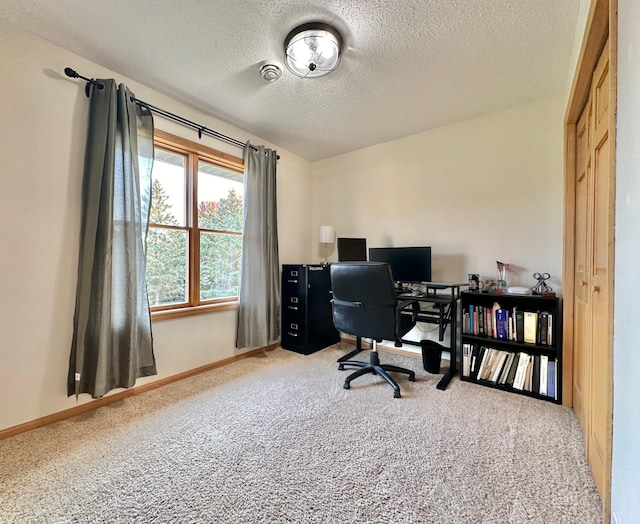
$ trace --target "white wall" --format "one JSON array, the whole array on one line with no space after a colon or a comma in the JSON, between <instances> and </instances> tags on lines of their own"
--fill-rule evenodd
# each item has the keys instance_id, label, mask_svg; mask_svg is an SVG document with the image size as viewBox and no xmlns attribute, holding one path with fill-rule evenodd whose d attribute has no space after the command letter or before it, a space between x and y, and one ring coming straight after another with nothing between
<instances>
[{"instance_id":1,"label":"white wall","mask_svg":"<svg viewBox=\"0 0 640 524\"><path fill-rule=\"evenodd\" d=\"M533 286L533 272L548 272L553 276L549 283L556 291L560 291L562 266L563 138L564 101L560 98L542 100L313 163L313 219L314 233L313 255L319 260L317 233L319 225L335 225L337 236L367 238L368 247L432 245L432 277L433 281L466 282L468 272L480 273L483 278L496 278L496 260L515 266L509 285ZM337 260L335 249L329 260Z\"/></svg>"},{"instance_id":2,"label":"white wall","mask_svg":"<svg viewBox=\"0 0 640 524\"><path fill-rule=\"evenodd\" d=\"M128 84L139 98L233 137L273 147L261 139L197 111L111 71L0 22L0 208L2 215L0 226L0 430L75 406L75 398L66 398L66 378L73 321L80 222L82 173L88 104L83 83L66 78L62 72L67 65L88 76L111 77ZM154 323L154 345L159 375L138 380L143 384L235 355L235 310L220 313ZM311 250L311 218L307 210L311 207L311 166L309 162L277 147L281 158L278 164L279 233L281 263L308 261ZM198 141L197 133L158 117L155 127ZM241 157L241 150L205 136L202 143ZM85 394L79 402L90 401Z\"/></svg>"},{"instance_id":3,"label":"white wall","mask_svg":"<svg viewBox=\"0 0 640 524\"><path fill-rule=\"evenodd\" d=\"M591 0L578 0L577 13L577 17L569 62L566 86L565 89L565 108L569 100L573 83L582 45L590 8L591 4Z\"/></svg>"},{"instance_id":4,"label":"white wall","mask_svg":"<svg viewBox=\"0 0 640 524\"><path fill-rule=\"evenodd\" d=\"M640 274L638 262L640 258L640 147L640 68L640 4L635 0L618 0L618 62L616 176L616 218L614 357L614 401L611 514L617 516L617 524L632 524L640 519L640 387L640 360L637 313L637 291L640 287Z\"/></svg>"}]
</instances>

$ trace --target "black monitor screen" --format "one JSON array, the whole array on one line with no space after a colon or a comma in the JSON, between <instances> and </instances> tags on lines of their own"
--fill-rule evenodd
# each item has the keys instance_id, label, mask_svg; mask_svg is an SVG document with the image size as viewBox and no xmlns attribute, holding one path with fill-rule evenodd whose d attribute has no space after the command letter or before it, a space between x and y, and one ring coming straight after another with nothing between
<instances>
[{"instance_id":1,"label":"black monitor screen","mask_svg":"<svg viewBox=\"0 0 640 524\"><path fill-rule=\"evenodd\" d=\"M367 257L366 238L337 238L338 261L342 262L345 261L367 261Z\"/></svg>"},{"instance_id":2,"label":"black monitor screen","mask_svg":"<svg viewBox=\"0 0 640 524\"><path fill-rule=\"evenodd\" d=\"M369 248L369 260L389 263L394 281L405 283L419 283L431 281L431 247L392 247L388 248Z\"/></svg>"}]
</instances>

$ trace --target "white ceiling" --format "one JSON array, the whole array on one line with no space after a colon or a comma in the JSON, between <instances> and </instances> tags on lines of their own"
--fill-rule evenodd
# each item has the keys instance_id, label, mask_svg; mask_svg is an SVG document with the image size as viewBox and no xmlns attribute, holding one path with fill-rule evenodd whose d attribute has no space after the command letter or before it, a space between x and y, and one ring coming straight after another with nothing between
<instances>
[{"instance_id":1,"label":"white ceiling","mask_svg":"<svg viewBox=\"0 0 640 524\"><path fill-rule=\"evenodd\" d=\"M90 0L0 0L0 17L14 25L241 128L313 161L408 135L544 97L564 94L567 85L574 34L581 0ZM342 34L345 44L339 69L320 79L299 79L284 69L281 79L267 84L257 73L263 60L282 60L284 38L293 27L310 20L332 23ZM86 76L94 76L93 71L77 71Z\"/></svg>"}]
</instances>

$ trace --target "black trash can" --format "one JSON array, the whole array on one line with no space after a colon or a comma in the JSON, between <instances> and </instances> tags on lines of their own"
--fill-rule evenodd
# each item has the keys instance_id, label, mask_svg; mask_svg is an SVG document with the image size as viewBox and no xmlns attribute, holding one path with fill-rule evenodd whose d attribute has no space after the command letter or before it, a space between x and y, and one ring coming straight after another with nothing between
<instances>
[{"instance_id":1,"label":"black trash can","mask_svg":"<svg viewBox=\"0 0 640 524\"><path fill-rule=\"evenodd\" d=\"M429 373L435 374L439 374L443 347L437 342L430 340L423 340L420 342L421 346L423 365L424 369Z\"/></svg>"}]
</instances>

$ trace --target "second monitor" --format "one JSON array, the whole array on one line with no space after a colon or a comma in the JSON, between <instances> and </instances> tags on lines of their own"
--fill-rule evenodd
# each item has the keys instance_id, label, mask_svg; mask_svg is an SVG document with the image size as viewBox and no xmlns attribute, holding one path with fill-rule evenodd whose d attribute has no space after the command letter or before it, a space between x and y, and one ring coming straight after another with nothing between
<instances>
[{"instance_id":1,"label":"second monitor","mask_svg":"<svg viewBox=\"0 0 640 524\"><path fill-rule=\"evenodd\" d=\"M423 246L425 247L399 247L369 248L369 261L387 262L390 266L394 282L419 284L427 282L431 282L431 247Z\"/></svg>"},{"instance_id":2,"label":"second monitor","mask_svg":"<svg viewBox=\"0 0 640 524\"><path fill-rule=\"evenodd\" d=\"M366 261L367 257L366 238L337 238L338 262L349 261Z\"/></svg>"}]
</instances>

